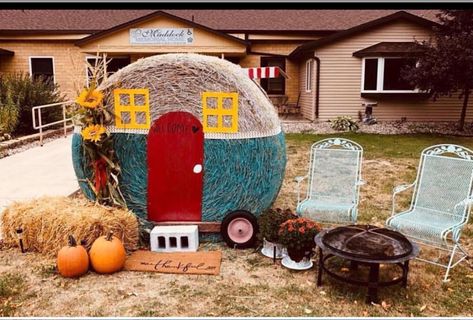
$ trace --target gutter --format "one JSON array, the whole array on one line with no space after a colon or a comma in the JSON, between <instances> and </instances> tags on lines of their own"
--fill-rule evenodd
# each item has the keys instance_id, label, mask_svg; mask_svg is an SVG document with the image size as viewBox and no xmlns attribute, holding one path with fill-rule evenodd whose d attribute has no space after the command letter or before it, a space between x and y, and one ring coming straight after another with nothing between
<instances>
[{"instance_id":1,"label":"gutter","mask_svg":"<svg viewBox=\"0 0 473 320\"><path fill-rule=\"evenodd\" d=\"M315 55L315 51L313 59L316 61L317 65L316 70L316 82L315 105L315 118L318 119L319 117L319 112L320 84L320 65L321 63L320 58Z\"/></svg>"},{"instance_id":2,"label":"gutter","mask_svg":"<svg viewBox=\"0 0 473 320\"><path fill-rule=\"evenodd\" d=\"M256 55L267 56L274 57L289 58L289 55L277 54L272 53L260 52L253 51L249 48L248 48L246 53L249 55Z\"/></svg>"}]
</instances>

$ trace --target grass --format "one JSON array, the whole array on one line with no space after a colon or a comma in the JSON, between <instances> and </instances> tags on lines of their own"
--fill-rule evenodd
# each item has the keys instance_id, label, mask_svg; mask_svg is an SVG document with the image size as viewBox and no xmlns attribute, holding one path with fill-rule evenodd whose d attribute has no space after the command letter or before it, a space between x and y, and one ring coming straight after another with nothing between
<instances>
[{"instance_id":1,"label":"grass","mask_svg":"<svg viewBox=\"0 0 473 320\"><path fill-rule=\"evenodd\" d=\"M64 279L56 274L54 258L47 258L33 253L21 254L16 249L0 250L0 280L0 315L31 316L140 316L144 317L193 316L284 316L310 317L315 316L403 317L414 316L473 316L473 269L463 262L451 272L451 281L446 284L440 282L445 271L438 267L416 261L412 261L407 290L398 286L380 289L379 296L383 305L365 305L365 289L343 284L324 276L322 288L315 285L316 269L299 272L289 270L263 256L256 249L236 250L226 248L223 244L201 243L206 250L221 250L223 254L221 273L217 276L180 275L134 272L123 272L105 276L89 272L86 276L72 280ZM446 142L473 147L473 139L427 135L387 136L363 134L342 134L341 136L357 141L364 147L363 178L367 183L361 190L359 213L359 222L383 225L391 210L391 197L393 185L414 181L421 150L430 145ZM295 208L297 196L293 177L306 174L311 144L330 135L287 134L288 162L285 179L274 207ZM465 248L473 254L473 227L468 225L463 234ZM383 276L387 278L397 276L396 270L386 269ZM401 206L409 204L409 193L401 199ZM365 275L366 271L361 268L360 274ZM344 264L338 266L343 273Z\"/></svg>"},{"instance_id":2,"label":"grass","mask_svg":"<svg viewBox=\"0 0 473 320\"><path fill-rule=\"evenodd\" d=\"M342 133L338 134L323 135L303 134L286 134L287 140L299 146L308 146L313 142L323 139L337 136L352 140L363 146L365 159L388 158L418 158L422 150L427 147L435 144L450 143L462 145L466 147L473 148L473 139L470 137L460 137L440 135L428 134L402 135L380 135L361 133Z\"/></svg>"},{"instance_id":3,"label":"grass","mask_svg":"<svg viewBox=\"0 0 473 320\"><path fill-rule=\"evenodd\" d=\"M0 276L0 317L8 317L13 316L18 304L17 304L25 284L23 278L17 274L7 273Z\"/></svg>"}]
</instances>

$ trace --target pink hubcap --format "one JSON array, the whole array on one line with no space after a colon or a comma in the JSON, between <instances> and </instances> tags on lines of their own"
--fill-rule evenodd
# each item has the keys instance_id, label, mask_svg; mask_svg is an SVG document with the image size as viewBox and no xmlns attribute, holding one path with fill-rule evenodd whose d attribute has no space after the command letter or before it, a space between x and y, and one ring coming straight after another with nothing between
<instances>
[{"instance_id":1,"label":"pink hubcap","mask_svg":"<svg viewBox=\"0 0 473 320\"><path fill-rule=\"evenodd\" d=\"M229 237L233 242L238 243L244 243L250 240L253 235L253 227L250 221L246 219L242 218L236 218L230 222L227 228L228 233Z\"/></svg>"}]
</instances>

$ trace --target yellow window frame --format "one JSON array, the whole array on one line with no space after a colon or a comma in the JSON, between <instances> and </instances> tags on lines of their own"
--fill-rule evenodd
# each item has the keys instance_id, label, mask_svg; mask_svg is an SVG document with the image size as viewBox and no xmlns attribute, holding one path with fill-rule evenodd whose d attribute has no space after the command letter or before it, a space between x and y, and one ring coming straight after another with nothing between
<instances>
[{"instance_id":1,"label":"yellow window frame","mask_svg":"<svg viewBox=\"0 0 473 320\"><path fill-rule=\"evenodd\" d=\"M114 101L115 123L115 128L130 129L149 129L151 124L150 114L149 95L149 89L114 89ZM146 123L136 123L136 113L143 112L145 116ZM135 95L144 95L144 105L135 105ZM125 123L122 121L121 114L123 112L128 112L130 115L130 123ZM130 100L128 105L122 105L120 97L122 95L128 95Z\"/></svg>"},{"instance_id":2,"label":"yellow window frame","mask_svg":"<svg viewBox=\"0 0 473 320\"><path fill-rule=\"evenodd\" d=\"M202 105L203 127L204 132L213 133L238 133L238 99L239 97L237 92L203 92L202 97ZM217 116L217 126L215 127L209 126L208 120L209 116ZM217 108L209 108L207 101L210 98L215 98L217 101ZM223 108L223 103L224 99L231 99L232 103L231 108L227 109ZM223 125L224 121L223 120L224 116L231 116L231 126L227 127Z\"/></svg>"}]
</instances>

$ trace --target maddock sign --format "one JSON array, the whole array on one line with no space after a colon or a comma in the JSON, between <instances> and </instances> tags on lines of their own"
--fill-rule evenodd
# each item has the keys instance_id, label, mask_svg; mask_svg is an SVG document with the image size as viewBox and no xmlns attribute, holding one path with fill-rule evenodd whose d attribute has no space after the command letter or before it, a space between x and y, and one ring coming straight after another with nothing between
<instances>
[{"instance_id":1,"label":"maddock sign","mask_svg":"<svg viewBox=\"0 0 473 320\"><path fill-rule=\"evenodd\" d=\"M193 28L134 28L130 30L130 44L148 44L181 45L192 44L194 40Z\"/></svg>"}]
</instances>

